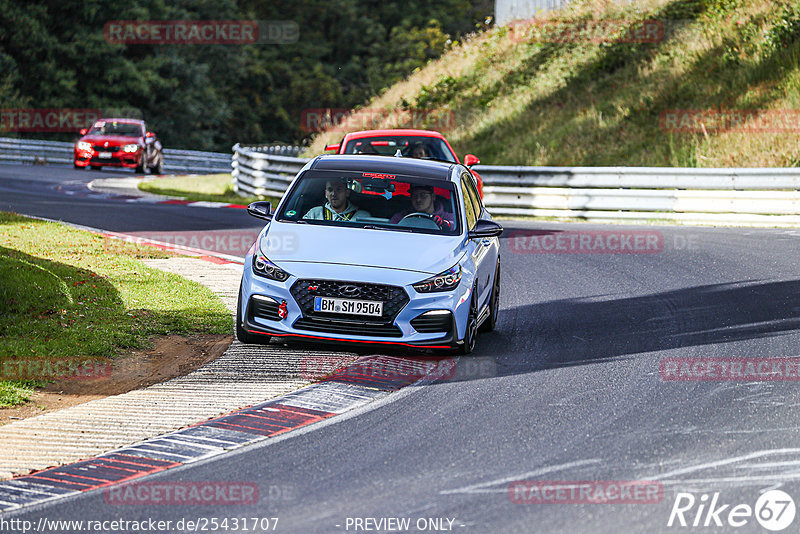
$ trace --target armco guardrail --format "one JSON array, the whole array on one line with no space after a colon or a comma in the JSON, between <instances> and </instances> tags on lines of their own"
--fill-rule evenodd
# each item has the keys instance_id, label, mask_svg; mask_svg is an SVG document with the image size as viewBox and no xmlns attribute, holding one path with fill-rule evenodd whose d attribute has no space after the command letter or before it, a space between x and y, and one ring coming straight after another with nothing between
<instances>
[{"instance_id":1,"label":"armco guardrail","mask_svg":"<svg viewBox=\"0 0 800 534\"><path fill-rule=\"evenodd\" d=\"M48 164L72 165L74 143L10 138L0 138L0 162L17 163L27 163L42 162ZM188 150L163 149L164 161L164 172L169 173L183 172L188 173L207 173L230 172L231 166L231 155L227 153L208 152Z\"/></svg>"},{"instance_id":2,"label":"armco guardrail","mask_svg":"<svg viewBox=\"0 0 800 534\"><path fill-rule=\"evenodd\" d=\"M776 226L800 224L800 169L788 168L724 169L612 167L526 167L480 166L475 168L484 179L484 201L494 215L505 216L565 217L592 220L658 220L670 222Z\"/></svg>"},{"instance_id":3,"label":"armco guardrail","mask_svg":"<svg viewBox=\"0 0 800 534\"><path fill-rule=\"evenodd\" d=\"M299 149L295 147L285 147L294 149L292 155L275 155L276 147L241 147L238 143L233 147L232 170L235 191L243 196L282 196L291 181L300 169L307 163L307 159L295 157Z\"/></svg>"},{"instance_id":4,"label":"armco guardrail","mask_svg":"<svg viewBox=\"0 0 800 534\"><path fill-rule=\"evenodd\" d=\"M595 221L616 220L643 221L655 220L696 224L723 224L757 226L800 226L800 168L714 169L682 168L592 167L538 167L476 166L484 181L484 203L495 216L523 216L573 218ZM233 160L235 187L241 194L281 196L296 173L307 163L307 159L276 156L237 145L234 149Z\"/></svg>"}]
</instances>

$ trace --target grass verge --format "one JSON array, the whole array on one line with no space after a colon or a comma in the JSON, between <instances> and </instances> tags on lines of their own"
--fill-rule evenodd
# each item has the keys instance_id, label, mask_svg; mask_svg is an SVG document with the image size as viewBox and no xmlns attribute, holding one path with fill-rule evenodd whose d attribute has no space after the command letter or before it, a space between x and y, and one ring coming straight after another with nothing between
<instances>
[{"instance_id":1,"label":"grass verge","mask_svg":"<svg viewBox=\"0 0 800 534\"><path fill-rule=\"evenodd\" d=\"M151 193L183 198L192 201L202 201L225 202L233 204L246 205L252 202L263 200L271 201L275 208L279 199L272 197L262 197L258 196L242 197L235 193L233 189L231 173L203 175L189 175L158 178L140 183L138 189Z\"/></svg>"},{"instance_id":2,"label":"grass verge","mask_svg":"<svg viewBox=\"0 0 800 534\"><path fill-rule=\"evenodd\" d=\"M147 267L140 260L146 258L165 258L173 254L152 248L125 243L55 223L36 220L0 211L0 407L17 405L29 400L35 386L42 385L41 381L61 376L45 370L62 369L65 362L85 361L112 358L129 348L147 347L152 336L195 333L226 334L232 332L232 318L220 299L205 287L172 274Z\"/></svg>"},{"instance_id":3,"label":"grass verge","mask_svg":"<svg viewBox=\"0 0 800 534\"><path fill-rule=\"evenodd\" d=\"M800 167L797 112L800 101L800 0L644 0L626 3L603 0L575 0L560 10L538 13L536 23L499 27L468 38L452 47L447 53L373 99L347 121L353 124L365 123L374 128L408 126L407 116L423 127L441 130L459 154L472 153L489 165L741 167ZM319 133L305 156L323 153L324 144L342 139L341 130ZM625 38L652 20L662 30L652 42ZM564 34L539 31L546 20L554 32L563 27ZM385 119L374 110L386 110Z\"/></svg>"}]
</instances>

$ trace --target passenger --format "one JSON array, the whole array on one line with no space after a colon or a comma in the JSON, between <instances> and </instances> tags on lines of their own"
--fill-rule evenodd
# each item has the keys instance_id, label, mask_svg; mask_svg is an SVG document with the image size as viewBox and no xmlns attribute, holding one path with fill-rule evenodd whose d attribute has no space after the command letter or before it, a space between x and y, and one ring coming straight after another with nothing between
<instances>
[{"instance_id":1,"label":"passenger","mask_svg":"<svg viewBox=\"0 0 800 534\"><path fill-rule=\"evenodd\" d=\"M430 153L424 143L418 142L412 146L408 156L415 158L427 158L431 157Z\"/></svg>"},{"instance_id":2,"label":"passenger","mask_svg":"<svg viewBox=\"0 0 800 534\"><path fill-rule=\"evenodd\" d=\"M443 230L448 231L454 227L454 217L452 213L445 211L443 202L436 197L433 186L427 186L416 184L410 186L410 193L412 209L402 211L394 215L390 220L390 224L398 224L403 218L412 213L423 213L427 215Z\"/></svg>"},{"instance_id":3,"label":"passenger","mask_svg":"<svg viewBox=\"0 0 800 534\"><path fill-rule=\"evenodd\" d=\"M345 179L331 180L326 182L325 195L327 201L324 206L318 206L313 208L306 213L303 218L308 219L342 221L356 221L371 217L370 213L360 209L349 201L351 191L348 187Z\"/></svg>"}]
</instances>

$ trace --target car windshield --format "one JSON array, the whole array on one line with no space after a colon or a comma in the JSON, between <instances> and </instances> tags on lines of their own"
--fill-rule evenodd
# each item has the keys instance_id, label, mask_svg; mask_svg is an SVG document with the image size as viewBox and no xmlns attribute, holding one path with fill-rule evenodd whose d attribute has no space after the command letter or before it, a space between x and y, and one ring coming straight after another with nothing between
<instances>
[{"instance_id":1,"label":"car windshield","mask_svg":"<svg viewBox=\"0 0 800 534\"><path fill-rule=\"evenodd\" d=\"M103 121L99 121L94 124L88 134L101 135L113 135L129 137L142 137L142 129L140 125L135 123L117 122Z\"/></svg>"},{"instance_id":2,"label":"car windshield","mask_svg":"<svg viewBox=\"0 0 800 534\"><path fill-rule=\"evenodd\" d=\"M423 136L381 136L375 137L354 139L348 142L343 153L348 154L367 154L393 156L414 157L424 159L432 159L452 162L456 162L456 158L444 141L440 138Z\"/></svg>"},{"instance_id":3,"label":"car windshield","mask_svg":"<svg viewBox=\"0 0 800 534\"><path fill-rule=\"evenodd\" d=\"M457 235L459 231L455 189L451 182L375 172L306 171L295 183L282 203L276 216L277 221L338 226L347 226L383 230L446 235Z\"/></svg>"}]
</instances>

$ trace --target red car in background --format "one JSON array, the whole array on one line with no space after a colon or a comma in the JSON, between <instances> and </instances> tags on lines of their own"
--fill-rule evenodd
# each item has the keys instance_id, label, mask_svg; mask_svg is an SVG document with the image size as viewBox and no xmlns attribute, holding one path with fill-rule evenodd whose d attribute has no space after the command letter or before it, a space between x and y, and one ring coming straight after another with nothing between
<instances>
[{"instance_id":1,"label":"red car in background","mask_svg":"<svg viewBox=\"0 0 800 534\"><path fill-rule=\"evenodd\" d=\"M409 129L383 129L379 130L358 131L346 134L340 143L327 145L324 150L335 150L337 154L366 154L405 157L412 157L450 162L460 163L458 157L443 135L437 131ZM470 167L479 163L479 159L471 154L466 154L464 158L464 164L474 176L480 196L483 197L483 181L479 174Z\"/></svg>"},{"instance_id":2,"label":"red car in background","mask_svg":"<svg viewBox=\"0 0 800 534\"><path fill-rule=\"evenodd\" d=\"M146 174L151 170L157 174L163 174L163 162L162 145L153 132L147 131L144 121L133 119L100 119L88 130L83 128L79 133L83 136L76 142L74 150L74 168L90 167L95 171L104 166L115 167L134 168L136 173Z\"/></svg>"}]
</instances>

